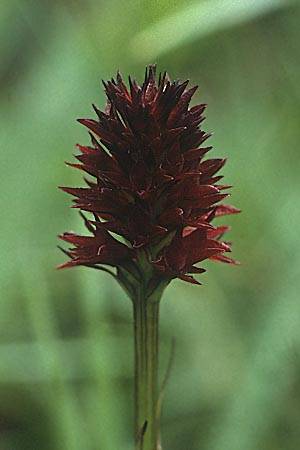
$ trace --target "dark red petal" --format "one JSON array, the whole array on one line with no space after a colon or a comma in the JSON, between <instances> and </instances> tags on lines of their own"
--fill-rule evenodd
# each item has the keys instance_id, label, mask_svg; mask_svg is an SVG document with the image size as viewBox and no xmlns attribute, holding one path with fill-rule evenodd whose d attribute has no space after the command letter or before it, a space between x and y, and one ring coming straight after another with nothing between
<instances>
[{"instance_id":1,"label":"dark red petal","mask_svg":"<svg viewBox=\"0 0 300 450\"><path fill-rule=\"evenodd\" d=\"M75 245L86 245L94 243L94 238L91 236L81 236L68 232L63 233L65 234L59 235L59 238L67 242L71 243Z\"/></svg>"},{"instance_id":2,"label":"dark red petal","mask_svg":"<svg viewBox=\"0 0 300 450\"><path fill-rule=\"evenodd\" d=\"M183 271L187 264L187 256L184 248L183 239L178 237L173 240L173 241L170 246L166 249L165 256L167 264L176 272L180 273L179 272Z\"/></svg>"},{"instance_id":3,"label":"dark red petal","mask_svg":"<svg viewBox=\"0 0 300 450\"><path fill-rule=\"evenodd\" d=\"M226 263L235 265L239 265L240 263L240 262L222 254L220 255L221 254L210 257L211 260L213 260Z\"/></svg>"},{"instance_id":4,"label":"dark red petal","mask_svg":"<svg viewBox=\"0 0 300 450\"><path fill-rule=\"evenodd\" d=\"M212 149L212 146L208 146L210 147L202 148L197 148L191 149L187 151L184 153L184 157L185 161L189 161L200 160L208 151Z\"/></svg>"},{"instance_id":5,"label":"dark red petal","mask_svg":"<svg viewBox=\"0 0 300 450\"><path fill-rule=\"evenodd\" d=\"M221 236L226 232L230 230L230 227L228 226L220 226L213 229L209 229L208 232L208 237L212 239L215 238L217 238Z\"/></svg>"},{"instance_id":6,"label":"dark red petal","mask_svg":"<svg viewBox=\"0 0 300 450\"><path fill-rule=\"evenodd\" d=\"M187 275L180 275L177 277L184 281L194 284L201 285L201 283L197 281L194 277Z\"/></svg>"},{"instance_id":7,"label":"dark red petal","mask_svg":"<svg viewBox=\"0 0 300 450\"><path fill-rule=\"evenodd\" d=\"M63 190L63 191L72 195L76 197L85 197L90 193L91 189L87 188L75 188L69 187L59 186L59 189Z\"/></svg>"},{"instance_id":8,"label":"dark red petal","mask_svg":"<svg viewBox=\"0 0 300 450\"><path fill-rule=\"evenodd\" d=\"M202 268L199 268L195 266L193 266L187 271L190 273L201 274L205 272L206 272L206 270Z\"/></svg>"},{"instance_id":9,"label":"dark red petal","mask_svg":"<svg viewBox=\"0 0 300 450\"><path fill-rule=\"evenodd\" d=\"M215 217L219 217L225 215L241 213L241 210L230 205L218 205L215 212Z\"/></svg>"},{"instance_id":10,"label":"dark red petal","mask_svg":"<svg viewBox=\"0 0 300 450\"><path fill-rule=\"evenodd\" d=\"M172 227L182 223L183 215L183 210L180 208L170 208L166 210L159 216L159 223L164 226L170 226Z\"/></svg>"},{"instance_id":11,"label":"dark red petal","mask_svg":"<svg viewBox=\"0 0 300 450\"><path fill-rule=\"evenodd\" d=\"M199 167L200 171L207 176L211 176L213 175L222 168L226 161L226 159L210 159L201 163Z\"/></svg>"}]
</instances>

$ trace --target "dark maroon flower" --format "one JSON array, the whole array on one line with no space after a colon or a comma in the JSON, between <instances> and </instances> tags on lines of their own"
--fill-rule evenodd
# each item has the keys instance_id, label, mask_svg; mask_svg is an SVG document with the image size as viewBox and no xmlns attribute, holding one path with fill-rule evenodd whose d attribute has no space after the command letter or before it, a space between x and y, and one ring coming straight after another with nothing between
<instances>
[{"instance_id":1,"label":"dark maroon flower","mask_svg":"<svg viewBox=\"0 0 300 450\"><path fill-rule=\"evenodd\" d=\"M196 264L208 258L229 263L236 262L224 254L230 251L230 245L221 240L228 227L213 227L212 222L215 217L240 212L236 208L218 203L229 195L225 192L230 186L219 184L223 176L216 175L225 163L224 159L203 159L211 147L202 146L210 135L200 128L206 104L188 107L197 87L187 88L188 82L170 81L165 72L156 82L155 66L148 66L142 86L129 78L129 89L124 83L120 75L104 84L108 102L104 112L93 106L98 119L78 119L90 130L91 146L78 146L80 154L76 156L78 163L69 165L82 170L93 178L85 179L87 187L83 188L61 188L74 196L74 207L89 213L91 217L83 217L91 236L80 236L70 233L63 234L60 238L72 244L72 248L65 252L71 259L59 267L69 267L79 265L98 267L109 265L117 268L117 275L121 275L124 268L136 278L147 267L148 273L150 268L152 283L177 277L189 282L197 283L192 274L204 272Z\"/></svg>"}]
</instances>

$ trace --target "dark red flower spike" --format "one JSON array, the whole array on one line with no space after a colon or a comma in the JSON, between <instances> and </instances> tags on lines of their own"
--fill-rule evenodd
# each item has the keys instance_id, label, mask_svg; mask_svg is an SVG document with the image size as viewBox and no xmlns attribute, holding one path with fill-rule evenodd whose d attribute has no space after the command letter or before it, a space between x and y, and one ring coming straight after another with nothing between
<instances>
[{"instance_id":1,"label":"dark red flower spike","mask_svg":"<svg viewBox=\"0 0 300 450\"><path fill-rule=\"evenodd\" d=\"M206 104L190 107L189 103L197 88L187 89L188 82L170 81L165 72L156 81L155 66L150 66L146 69L145 80L141 86L129 77L129 88L125 84L120 75L104 84L107 101L105 112L100 111L95 105L96 119L79 119L80 123L89 128L91 139L90 147L79 145L78 163L68 165L83 170L93 179L86 179L86 188L61 188L74 197L74 207L92 214L90 218L83 217L91 236L79 236L72 233L66 233L59 237L73 246L66 253L71 259L60 268L81 265L100 268L104 265L115 267L122 283L132 283L147 272L147 284L154 286L177 277L187 282L198 283L191 274L204 272L196 264L208 259L234 264L234 260L225 255L230 249L230 245L221 240L228 227L214 227L211 222L215 217L239 212L237 208L219 203L229 195L225 192L230 186L218 184L222 177L217 174L225 163L224 159L203 159L212 147L202 146L209 136L201 127Z\"/></svg>"}]
</instances>

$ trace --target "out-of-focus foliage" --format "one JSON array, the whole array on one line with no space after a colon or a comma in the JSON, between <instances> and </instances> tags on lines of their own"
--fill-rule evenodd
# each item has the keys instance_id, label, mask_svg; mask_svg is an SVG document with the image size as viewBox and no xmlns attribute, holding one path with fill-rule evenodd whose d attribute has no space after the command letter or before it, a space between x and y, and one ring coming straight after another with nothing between
<instances>
[{"instance_id":1,"label":"out-of-focus foliage","mask_svg":"<svg viewBox=\"0 0 300 450\"><path fill-rule=\"evenodd\" d=\"M77 184L81 175L65 167L62 161L71 159L74 143L88 143L88 136L74 118L91 116L91 102L103 106L104 99L99 79L112 76L118 69L142 79L145 63L157 62L159 70L167 69L173 76L199 84L199 100L209 103L206 129L215 131L212 141L217 155L230 157L223 174L235 187L231 201L244 210L242 215L230 218L235 256L242 261L242 267L234 268L211 264L200 288L175 281L166 293L161 308L161 371L167 366L172 336L176 338L175 360L167 389L163 418L163 440L165 450L294 450L300 447L299 420L300 396L299 208L300 74L299 46L300 38L300 10L298 1L260 0L251 1L217 0L204 1L122 0L3 0L0 5L1 197L0 348L0 450L131 450L132 398L132 364L131 305L119 288L104 274L82 268L58 273L53 267L63 259L56 249L56 233L82 227L75 211L67 208L70 200L55 188L60 184Z\"/></svg>"}]
</instances>

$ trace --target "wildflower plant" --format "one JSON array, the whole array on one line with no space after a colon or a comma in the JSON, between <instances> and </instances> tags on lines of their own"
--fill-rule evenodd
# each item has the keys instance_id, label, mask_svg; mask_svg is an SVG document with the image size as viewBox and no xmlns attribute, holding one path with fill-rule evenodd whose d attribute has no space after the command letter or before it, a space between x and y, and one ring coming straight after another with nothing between
<instances>
[{"instance_id":1,"label":"wildflower plant","mask_svg":"<svg viewBox=\"0 0 300 450\"><path fill-rule=\"evenodd\" d=\"M235 207L221 203L228 195L227 191L230 186L222 184L218 171L223 167L226 159L207 159L206 155L213 148L204 144L210 135L201 129L206 104L189 107L197 87L188 88L188 82L171 81L166 73L160 74L157 81L154 65L146 69L144 82L141 86L129 77L129 87L125 84L120 74L104 84L107 102L104 112L93 105L97 119L79 119L80 123L89 129L91 142L89 146L78 145L77 163L67 163L72 167L82 170L89 176L85 178L86 188L61 187L75 198L73 207L79 209L89 234L84 236L66 232L59 237L72 246L63 252L70 258L58 268L85 266L109 272L126 291L133 303L135 356L135 426L136 450L158 450L159 446L159 390L158 386L159 314L160 301L164 290L173 279L178 278L188 283L201 284L196 277L206 271L197 265L207 259L233 264L237 263L227 255L231 251L229 242L223 241L223 235L228 230L228 226L213 226L213 218L239 212Z\"/></svg>"}]
</instances>

